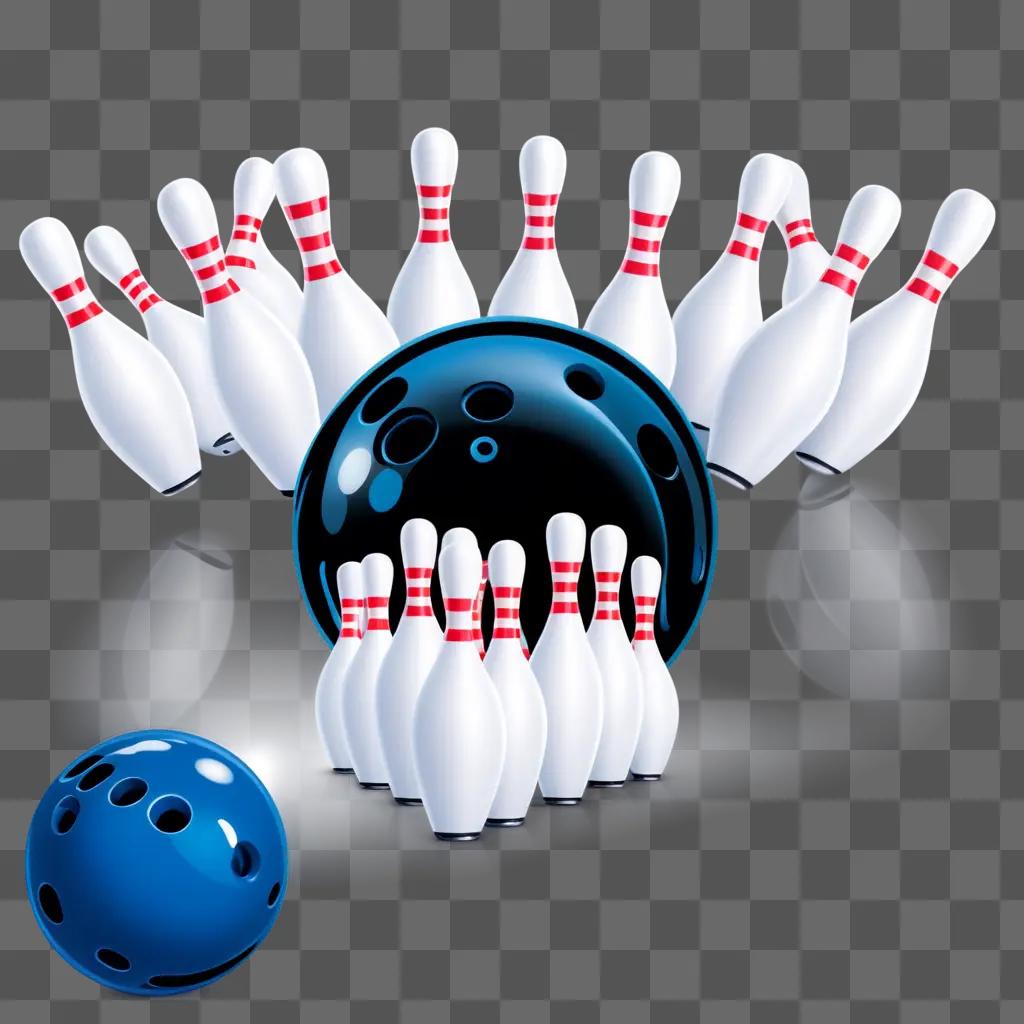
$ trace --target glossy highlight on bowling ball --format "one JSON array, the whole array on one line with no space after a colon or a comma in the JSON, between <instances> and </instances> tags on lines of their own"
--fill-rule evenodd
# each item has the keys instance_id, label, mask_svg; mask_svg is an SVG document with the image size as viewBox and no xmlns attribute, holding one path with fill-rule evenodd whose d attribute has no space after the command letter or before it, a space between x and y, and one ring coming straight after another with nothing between
<instances>
[{"instance_id":1,"label":"glossy highlight on bowling ball","mask_svg":"<svg viewBox=\"0 0 1024 1024\"><path fill-rule=\"evenodd\" d=\"M137 996L173 995L210 984L241 964L267 936L282 906L287 878L287 842L279 813L268 791L243 761L222 746L191 734L170 730L146 730L119 735L92 748L61 772L47 789L34 812L26 845L26 880L32 912L48 941L70 965L100 984Z\"/></svg>"},{"instance_id":2,"label":"glossy highlight on bowling ball","mask_svg":"<svg viewBox=\"0 0 1024 1024\"><path fill-rule=\"evenodd\" d=\"M649 372L620 349L589 333L545 321L520 318L485 318L445 328L400 347L361 378L330 413L308 451L296 485L293 538L300 585L311 616L328 643L337 639L340 618L335 576L338 565L376 551L390 555L397 569L391 600L391 621L396 623L404 605L399 540L402 525L414 516L431 520L440 534L457 525L472 529L484 553L498 540L513 539L524 545L528 562L521 603L521 621L530 644L537 641L550 607L552 593L544 530L551 515L569 510L582 516L590 532L606 522L622 526L629 540L628 559L652 554L665 568L654 628L661 652L669 661L683 648L705 602L714 567L717 526L713 492L694 433L674 398ZM589 555L581 576L578 603L587 622L595 599ZM633 615L627 584L623 586L622 618L631 631ZM489 595L485 607L485 633L492 614ZM435 577L435 610L443 615Z\"/></svg>"}]
</instances>

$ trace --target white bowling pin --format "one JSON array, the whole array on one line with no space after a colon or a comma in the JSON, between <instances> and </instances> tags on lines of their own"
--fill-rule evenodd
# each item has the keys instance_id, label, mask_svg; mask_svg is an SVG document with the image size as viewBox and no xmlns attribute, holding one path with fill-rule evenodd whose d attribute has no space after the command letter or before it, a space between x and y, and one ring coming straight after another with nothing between
<instances>
[{"instance_id":1,"label":"white bowling pin","mask_svg":"<svg viewBox=\"0 0 1024 1024\"><path fill-rule=\"evenodd\" d=\"M387 315L401 344L446 325L480 317L480 307L474 288L451 239L449 223L449 207L458 164L458 147L454 136L443 128L433 126L418 133L411 144L411 165L419 203L419 225L417 237L394 283L387 306Z\"/></svg>"},{"instance_id":2,"label":"white bowling pin","mask_svg":"<svg viewBox=\"0 0 1024 1024\"><path fill-rule=\"evenodd\" d=\"M891 237L901 214L898 196L882 186L870 185L859 190L850 201L839 232L839 240L827 270L804 295L770 317L750 339L735 362L715 412L708 447L708 468L723 480L745 489L758 483L803 441L822 419L835 397L842 376L853 298L865 270Z\"/></svg>"},{"instance_id":3,"label":"white bowling pin","mask_svg":"<svg viewBox=\"0 0 1024 1024\"><path fill-rule=\"evenodd\" d=\"M590 773L590 785L596 787L619 787L625 782L637 743L643 714L643 688L639 668L621 620L619 605L619 589L627 551L626 533L619 526L605 525L596 529L591 536L590 547L595 583L595 606L587 637L601 671L603 690L603 726L595 760Z\"/></svg>"},{"instance_id":4,"label":"white bowling pin","mask_svg":"<svg viewBox=\"0 0 1024 1024\"><path fill-rule=\"evenodd\" d=\"M953 192L941 206L933 224L921 262L905 287L855 320L850 327L846 362L838 394L822 421L800 445L796 455L811 469L823 473L843 473L880 445L902 422L915 402L924 380L939 301L959 272L973 259L991 232L996 217L992 202L976 191L963 189Z\"/></svg>"},{"instance_id":5,"label":"white bowling pin","mask_svg":"<svg viewBox=\"0 0 1024 1024\"><path fill-rule=\"evenodd\" d=\"M234 227L226 249L225 261L235 281L270 310L293 335L298 334L302 302L302 292L292 274L279 262L262 237L262 225L274 197L274 166L265 158L251 157L240 163L234 178Z\"/></svg>"},{"instance_id":6,"label":"white bowling pin","mask_svg":"<svg viewBox=\"0 0 1024 1024\"><path fill-rule=\"evenodd\" d=\"M238 443L231 434L228 415L222 403L213 373L213 365L205 326L202 317L161 298L144 277L129 243L119 231L110 226L99 226L90 231L83 242L86 256L97 271L122 291L142 317L148 338L161 352L172 366L185 391L191 410L200 447L212 455L231 455L239 450Z\"/></svg>"},{"instance_id":7,"label":"white bowling pin","mask_svg":"<svg viewBox=\"0 0 1024 1024\"><path fill-rule=\"evenodd\" d=\"M344 677L361 642L360 615L364 604L361 568L359 562L349 561L339 567L337 574L341 624L338 638L321 672L315 696L315 716L321 740L335 772L352 773L352 767L343 722L342 693Z\"/></svg>"},{"instance_id":8,"label":"white bowling pin","mask_svg":"<svg viewBox=\"0 0 1024 1024\"><path fill-rule=\"evenodd\" d=\"M442 633L434 615L430 597L431 581L437 549L437 531L426 519L411 519L403 525L400 538L406 585L406 603L404 613L380 668L376 689L377 720L381 744L393 798L400 804L417 804L421 801L412 750L412 725L415 706L422 686L436 659L442 643Z\"/></svg>"},{"instance_id":9,"label":"white bowling pin","mask_svg":"<svg viewBox=\"0 0 1024 1024\"><path fill-rule=\"evenodd\" d=\"M667 386L672 382L676 361L676 348L672 322L660 277L660 248L669 218L677 200L680 186L680 172L678 162L668 154L654 151L642 154L634 163L629 178L630 229L626 253L619 270L594 305L584 326L586 330L616 344L644 366Z\"/></svg>"},{"instance_id":10,"label":"white bowling pin","mask_svg":"<svg viewBox=\"0 0 1024 1024\"><path fill-rule=\"evenodd\" d=\"M186 395L168 360L144 338L107 312L95 299L85 280L78 248L68 228L56 218L44 217L31 222L21 233L18 247L29 270L59 308L68 329L76 378L85 410L101 438L119 459L157 491L170 495L192 484L200 475L201 465L195 426Z\"/></svg>"},{"instance_id":11,"label":"white bowling pin","mask_svg":"<svg viewBox=\"0 0 1024 1024\"><path fill-rule=\"evenodd\" d=\"M277 193L303 261L305 282L298 338L307 357L316 385L321 416L325 418L354 382L399 344L390 323L376 304L343 269L331 237L330 205L328 172L322 157L312 149L297 148L280 155L274 165Z\"/></svg>"},{"instance_id":12,"label":"white bowling pin","mask_svg":"<svg viewBox=\"0 0 1024 1024\"><path fill-rule=\"evenodd\" d=\"M578 314L572 293L559 259L555 243L555 220L558 201L566 175L566 152L560 141L548 136L535 136L526 142L520 152L519 167L525 211L525 229L520 248L495 292L488 312L489 316L522 316L539 318L578 326Z\"/></svg>"},{"instance_id":13,"label":"white bowling pin","mask_svg":"<svg viewBox=\"0 0 1024 1024\"><path fill-rule=\"evenodd\" d=\"M754 156L745 167L739 183L736 224L721 256L678 305L672 319L678 357L671 389L694 427L706 433L725 380L741 348L763 321L759 280L760 258L766 231L784 198L791 180L791 163L769 152Z\"/></svg>"},{"instance_id":14,"label":"white bowling pin","mask_svg":"<svg viewBox=\"0 0 1024 1024\"><path fill-rule=\"evenodd\" d=\"M445 602L447 624L442 648L420 692L413 719L413 752L424 806L434 835L443 840L470 840L478 838L485 823L501 777L506 751L506 731L502 706L496 688L480 660L473 642L472 613L473 599L481 573L481 559L477 545L462 541L443 547L438 560L440 583Z\"/></svg>"},{"instance_id":15,"label":"white bowling pin","mask_svg":"<svg viewBox=\"0 0 1024 1024\"><path fill-rule=\"evenodd\" d=\"M487 562L483 560L481 575L472 609L472 626L474 633L474 643L481 659L485 657L485 646L482 628L482 607L488 579L488 571ZM478 542L472 531L464 527L455 527L446 531L441 540L441 550L456 541L464 543L471 543L478 548Z\"/></svg>"},{"instance_id":16,"label":"white bowling pin","mask_svg":"<svg viewBox=\"0 0 1024 1024\"><path fill-rule=\"evenodd\" d=\"M533 652L530 663L544 697L548 721L548 739L539 781L543 798L550 804L576 804L586 788L601 736L603 713L603 687L600 669L587 638L577 603L577 585L586 545L586 529L583 519L572 513L558 513L547 523L546 538L552 578L552 605L548 619Z\"/></svg>"},{"instance_id":17,"label":"white bowling pin","mask_svg":"<svg viewBox=\"0 0 1024 1024\"><path fill-rule=\"evenodd\" d=\"M674 683L657 646L654 629L655 610L661 586L662 570L657 560L649 556L641 556L634 560L631 569L631 583L636 613L633 648L640 671L644 690L644 712L637 745L631 765L632 778L642 781L654 781L661 777L673 748L679 721L679 703Z\"/></svg>"},{"instance_id":18,"label":"white bowling pin","mask_svg":"<svg viewBox=\"0 0 1024 1024\"><path fill-rule=\"evenodd\" d=\"M271 482L289 497L307 449L320 424L315 390L309 368L297 342L275 316L249 294L241 290L225 266L213 203L204 187L195 179L183 178L171 182L160 191L157 204L161 221L193 273L204 303L204 314L218 387L236 439Z\"/></svg>"},{"instance_id":19,"label":"white bowling pin","mask_svg":"<svg viewBox=\"0 0 1024 1024\"><path fill-rule=\"evenodd\" d=\"M817 239L812 223L808 180L804 171L796 162L788 161L793 172L789 191L774 219L787 244L787 265L781 293L782 305L787 306L806 291L819 279L829 263L830 253Z\"/></svg>"},{"instance_id":20,"label":"white bowling pin","mask_svg":"<svg viewBox=\"0 0 1024 1024\"><path fill-rule=\"evenodd\" d=\"M388 776L378 727L376 689L380 667L392 643L388 607L393 580L393 565L387 555L372 553L363 558L361 564L364 592L364 601L368 616L366 630L342 683L342 717L344 731L353 769L360 786L367 789L388 789Z\"/></svg>"},{"instance_id":21,"label":"white bowling pin","mask_svg":"<svg viewBox=\"0 0 1024 1024\"><path fill-rule=\"evenodd\" d=\"M520 643L519 607L526 564L525 551L518 542L507 540L496 543L489 551L490 583L495 605L495 623L484 664L496 688L503 707L507 736L506 755L499 785L488 815L487 824L496 827L513 827L523 823L536 788L546 744L547 719L543 696Z\"/></svg>"}]
</instances>

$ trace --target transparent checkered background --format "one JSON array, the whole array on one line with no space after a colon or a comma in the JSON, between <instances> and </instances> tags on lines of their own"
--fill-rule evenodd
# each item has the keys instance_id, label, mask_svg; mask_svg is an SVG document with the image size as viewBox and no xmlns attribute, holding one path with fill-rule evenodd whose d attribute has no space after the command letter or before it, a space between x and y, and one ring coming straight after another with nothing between
<instances>
[{"instance_id":1,"label":"transparent checkered background","mask_svg":"<svg viewBox=\"0 0 1024 1024\"><path fill-rule=\"evenodd\" d=\"M1024 382L1020 233L1024 220L1024 6L1014 0L674 0L583 2L187 0L15 0L0 9L0 538L0 1019L11 1024L129 1022L625 1024L694 1022L1007 1023L1024 1015ZM869 181L896 188L905 205L900 229L863 284L860 308L890 293L912 269L939 201L954 187L975 186L998 202L996 233L941 306L925 390L901 431L845 482L808 480L792 460L748 496L721 493L719 570L699 633L675 669L683 710L677 751L663 783L592 795L577 809L534 808L526 826L451 851L431 839L422 818L327 772L314 733L310 700L324 652L298 602L289 549L289 508L243 457L207 461L201 484L170 500L156 497L100 446L77 397L65 331L17 255L16 234L28 220L48 212L65 219L79 239L100 221L125 231L159 292L195 307L195 291L156 219L153 197L169 178L198 174L215 196L226 229L233 170L241 158L306 144L322 151L332 173L335 236L348 269L383 303L416 225L407 146L430 123L450 126L462 146L452 232L484 301L512 256L522 231L516 152L527 136L548 131L564 140L570 160L557 237L583 315L622 257L628 165L645 148L670 150L683 166L683 190L666 238L662 277L673 304L717 255L729 232L739 171L751 151L768 149L800 159L811 181L818 234L831 245L847 196ZM57 769L104 735L146 724L194 729L232 746L266 777L288 821L292 873L280 922L250 963L201 994L154 1002L123 998L80 977L48 950L24 900L21 851L33 805ZM766 311L775 308L786 257L773 231L761 264ZM296 267L285 223L275 211L266 224L271 243ZM104 285L99 294L136 327L135 314Z\"/></svg>"}]
</instances>

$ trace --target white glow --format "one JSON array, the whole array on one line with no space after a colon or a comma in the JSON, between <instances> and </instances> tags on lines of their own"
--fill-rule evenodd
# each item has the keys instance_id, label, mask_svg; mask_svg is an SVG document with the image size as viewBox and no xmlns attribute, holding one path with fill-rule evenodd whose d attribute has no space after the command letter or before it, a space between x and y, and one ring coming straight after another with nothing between
<instances>
[{"instance_id":1,"label":"white glow","mask_svg":"<svg viewBox=\"0 0 1024 1024\"><path fill-rule=\"evenodd\" d=\"M170 743L162 740L149 739L141 741L123 748L114 751L113 754L120 755L130 755L138 753L159 751L160 752L166 751L171 749Z\"/></svg>"},{"instance_id":2,"label":"white glow","mask_svg":"<svg viewBox=\"0 0 1024 1024\"><path fill-rule=\"evenodd\" d=\"M218 819L218 824L225 836L229 845L233 850L236 846L238 841L236 832L231 824L226 819Z\"/></svg>"},{"instance_id":3,"label":"white glow","mask_svg":"<svg viewBox=\"0 0 1024 1024\"><path fill-rule=\"evenodd\" d=\"M343 494L352 494L362 486L370 471L372 463L371 454L367 448L357 448L352 451L344 458L338 471L338 486Z\"/></svg>"},{"instance_id":4,"label":"white glow","mask_svg":"<svg viewBox=\"0 0 1024 1024\"><path fill-rule=\"evenodd\" d=\"M234 778L233 773L229 767L221 761L210 758L200 758L195 763L195 769L202 776L212 782L223 785L231 784Z\"/></svg>"}]
</instances>

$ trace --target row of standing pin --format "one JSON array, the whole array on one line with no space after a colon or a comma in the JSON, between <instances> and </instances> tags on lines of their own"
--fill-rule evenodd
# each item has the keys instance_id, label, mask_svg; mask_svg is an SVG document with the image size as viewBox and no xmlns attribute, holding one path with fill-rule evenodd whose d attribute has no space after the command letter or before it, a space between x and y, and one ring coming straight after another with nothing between
<instances>
[{"instance_id":1,"label":"row of standing pin","mask_svg":"<svg viewBox=\"0 0 1024 1024\"><path fill-rule=\"evenodd\" d=\"M518 620L526 562L523 546L509 539L493 545L484 564L475 536L466 528L447 530L438 549L437 531L426 519L409 520L400 533L406 584L406 610L392 638L388 616L393 570L389 557L376 553L338 568L339 637L321 673L315 700L317 727L334 770L352 771L363 788L389 790L399 804L423 804L435 835L446 840L476 839L485 824L506 827L521 824L538 785L547 804L577 804L587 786L618 787L631 777L651 781L661 777L675 741L679 712L676 690L655 641L655 614L661 583L661 566L649 555L634 559L630 572L637 622L631 645L619 615L619 589L627 552L627 536L610 524L594 530L589 543L598 596L589 629L584 627L575 593L588 536L581 517L563 512L549 520L546 536L552 579L552 606L533 653L528 656ZM486 567L495 607L494 627L485 653L479 619ZM446 620L443 634L434 616L429 590L436 556Z\"/></svg>"}]
</instances>

